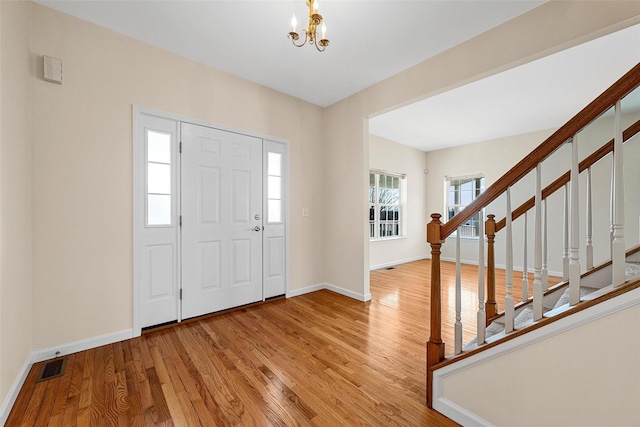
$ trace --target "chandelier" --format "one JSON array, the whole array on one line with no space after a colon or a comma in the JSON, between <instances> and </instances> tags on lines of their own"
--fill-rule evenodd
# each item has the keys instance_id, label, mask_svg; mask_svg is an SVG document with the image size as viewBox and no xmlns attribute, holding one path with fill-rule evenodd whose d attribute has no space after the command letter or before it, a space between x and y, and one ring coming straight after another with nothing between
<instances>
[{"instance_id":1,"label":"chandelier","mask_svg":"<svg viewBox=\"0 0 640 427\"><path fill-rule=\"evenodd\" d=\"M329 40L326 37L326 25L323 21L322 17L318 12L318 0L307 0L306 2L309 7L309 14L307 28L302 30L304 34L304 40L301 44L295 43L301 38L296 29L297 25L297 20L294 13L292 20L291 19L292 31L288 35L294 46L301 47L308 43L315 46L318 51L323 52L329 44ZM321 24L321 38L318 40L317 27Z\"/></svg>"}]
</instances>

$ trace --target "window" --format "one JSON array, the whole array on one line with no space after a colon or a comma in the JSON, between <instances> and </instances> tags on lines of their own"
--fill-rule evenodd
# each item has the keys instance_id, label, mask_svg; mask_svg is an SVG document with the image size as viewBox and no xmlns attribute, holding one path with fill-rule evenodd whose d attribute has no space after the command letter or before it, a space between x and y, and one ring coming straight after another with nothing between
<instances>
[{"instance_id":1,"label":"window","mask_svg":"<svg viewBox=\"0 0 640 427\"><path fill-rule=\"evenodd\" d=\"M282 223L282 154L274 152L268 152L267 157L267 202L268 206L267 213L267 223Z\"/></svg>"},{"instance_id":2,"label":"window","mask_svg":"<svg viewBox=\"0 0 640 427\"><path fill-rule=\"evenodd\" d=\"M404 207L403 199L404 195L405 176L400 174L393 174L388 172L376 171L370 171L370 178L369 196L370 208L369 212L370 232L370 239L381 239L397 237L403 235L403 223L402 219Z\"/></svg>"},{"instance_id":3,"label":"window","mask_svg":"<svg viewBox=\"0 0 640 427\"><path fill-rule=\"evenodd\" d=\"M147 225L152 226L166 226L172 224L171 215L171 134L163 133L147 130L147 214Z\"/></svg>"},{"instance_id":4,"label":"window","mask_svg":"<svg viewBox=\"0 0 640 427\"><path fill-rule=\"evenodd\" d=\"M445 177L446 195L446 202L447 221L465 208L469 204L484 190L484 178L481 174L476 176L454 177L456 178ZM464 237L477 238L479 234L479 214L477 213L458 228L461 234L460 237Z\"/></svg>"}]
</instances>

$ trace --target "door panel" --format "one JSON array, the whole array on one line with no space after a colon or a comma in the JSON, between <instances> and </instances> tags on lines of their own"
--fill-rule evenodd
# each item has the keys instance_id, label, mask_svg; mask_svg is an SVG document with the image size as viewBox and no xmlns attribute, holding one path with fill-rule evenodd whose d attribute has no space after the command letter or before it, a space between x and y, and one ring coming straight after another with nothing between
<instances>
[{"instance_id":1,"label":"door panel","mask_svg":"<svg viewBox=\"0 0 640 427\"><path fill-rule=\"evenodd\" d=\"M177 121L160 117L153 114L141 114L136 127L136 134L134 188L135 201L134 206L134 283L138 285L134 292L134 300L137 304L138 312L134 314L134 325L142 328L177 320L179 316L179 233L177 221L178 180L177 169L178 162L177 147L179 128Z\"/></svg>"},{"instance_id":2,"label":"door panel","mask_svg":"<svg viewBox=\"0 0 640 427\"><path fill-rule=\"evenodd\" d=\"M182 229L182 318L188 318L262 300L262 187L262 139L190 124L182 123L181 189Z\"/></svg>"}]
</instances>

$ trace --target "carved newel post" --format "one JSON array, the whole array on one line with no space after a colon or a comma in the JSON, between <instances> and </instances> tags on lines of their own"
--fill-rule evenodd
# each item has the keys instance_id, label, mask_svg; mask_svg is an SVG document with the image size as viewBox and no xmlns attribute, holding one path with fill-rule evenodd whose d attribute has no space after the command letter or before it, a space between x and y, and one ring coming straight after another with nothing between
<instances>
[{"instance_id":1,"label":"carved newel post","mask_svg":"<svg viewBox=\"0 0 640 427\"><path fill-rule=\"evenodd\" d=\"M430 336L426 346L427 374L427 406L431 409L433 403L432 398L433 376L432 367L444 359L445 350L445 346L441 338L441 285L440 262L441 247L442 243L441 236L441 231L442 223L440 214L431 214L432 221L427 226L427 241L431 246L431 293L430 316Z\"/></svg>"}]
</instances>

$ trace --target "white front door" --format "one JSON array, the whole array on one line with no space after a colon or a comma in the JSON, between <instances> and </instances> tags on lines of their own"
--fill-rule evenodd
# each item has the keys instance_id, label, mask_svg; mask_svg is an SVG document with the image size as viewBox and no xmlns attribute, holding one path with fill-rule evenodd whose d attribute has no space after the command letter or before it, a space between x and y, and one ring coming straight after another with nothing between
<instances>
[{"instance_id":1,"label":"white front door","mask_svg":"<svg viewBox=\"0 0 640 427\"><path fill-rule=\"evenodd\" d=\"M184 319L263 300L262 276L262 239L263 229L262 212L262 139L182 122L181 189L181 238L182 260L181 272L182 292L182 318Z\"/></svg>"}]
</instances>

